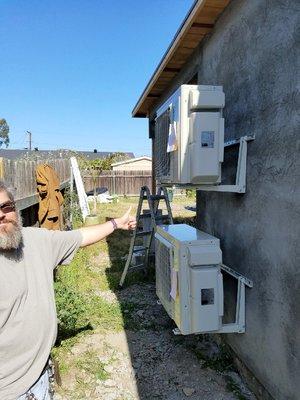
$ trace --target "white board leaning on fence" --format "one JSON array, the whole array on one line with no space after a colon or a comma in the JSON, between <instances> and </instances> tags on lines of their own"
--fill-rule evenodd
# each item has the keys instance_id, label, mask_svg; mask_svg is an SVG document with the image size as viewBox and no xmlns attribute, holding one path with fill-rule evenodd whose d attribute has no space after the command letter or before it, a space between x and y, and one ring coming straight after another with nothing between
<instances>
[{"instance_id":1,"label":"white board leaning on fence","mask_svg":"<svg viewBox=\"0 0 300 400\"><path fill-rule=\"evenodd\" d=\"M78 165L77 160L75 157L71 157L71 170L74 177L78 195L79 199L79 203L84 221L86 217L86 216L90 214L90 211L89 206L82 179L79 169Z\"/></svg>"}]
</instances>

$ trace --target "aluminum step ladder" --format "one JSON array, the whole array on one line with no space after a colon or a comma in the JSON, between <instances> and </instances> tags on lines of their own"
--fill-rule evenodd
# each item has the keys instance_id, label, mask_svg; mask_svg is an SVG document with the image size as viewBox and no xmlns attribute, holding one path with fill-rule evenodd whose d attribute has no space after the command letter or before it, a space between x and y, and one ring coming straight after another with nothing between
<instances>
[{"instance_id":1,"label":"aluminum step ladder","mask_svg":"<svg viewBox=\"0 0 300 400\"><path fill-rule=\"evenodd\" d=\"M158 188L157 194L151 195L149 188L146 186L141 187L139 201L136 216L137 225L132 235L128 257L118 286L122 287L128 272L135 270L147 270L149 266L149 258L151 249L151 245L156 228L157 225L162 224L173 224L173 220L171 208L167 191L167 188L163 187ZM142 258L143 261L137 265L132 265L133 255L138 252L143 253ZM165 203L168 214L162 215L159 212L159 204L162 199ZM141 228L141 223L146 219L150 219L150 226L144 231L145 224ZM139 237L144 237L144 246L137 246L137 241ZM143 209L144 201L147 201L148 210Z\"/></svg>"}]
</instances>

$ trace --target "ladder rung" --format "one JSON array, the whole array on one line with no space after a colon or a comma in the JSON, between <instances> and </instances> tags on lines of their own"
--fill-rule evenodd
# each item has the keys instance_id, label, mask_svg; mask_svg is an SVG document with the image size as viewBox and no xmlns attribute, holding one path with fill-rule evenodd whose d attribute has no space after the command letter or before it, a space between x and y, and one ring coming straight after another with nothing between
<instances>
[{"instance_id":1,"label":"ladder rung","mask_svg":"<svg viewBox=\"0 0 300 400\"><path fill-rule=\"evenodd\" d=\"M147 268L145 266L145 264L140 264L136 265L130 265L130 266L129 270L131 271L133 269L139 269L139 268L143 269Z\"/></svg>"},{"instance_id":2,"label":"ladder rung","mask_svg":"<svg viewBox=\"0 0 300 400\"><path fill-rule=\"evenodd\" d=\"M150 195L149 198L149 200L160 200L165 199L165 196L163 195ZM148 197L147 196L143 196L143 200L148 200Z\"/></svg>"},{"instance_id":3,"label":"ladder rung","mask_svg":"<svg viewBox=\"0 0 300 400\"><path fill-rule=\"evenodd\" d=\"M148 247L143 246L139 246L139 248L133 249L132 252L135 253L139 252L140 251L144 251L148 249Z\"/></svg>"},{"instance_id":4,"label":"ladder rung","mask_svg":"<svg viewBox=\"0 0 300 400\"><path fill-rule=\"evenodd\" d=\"M138 232L137 231L136 236L146 236L152 233L152 231L143 231L142 232Z\"/></svg>"},{"instance_id":5,"label":"ladder rung","mask_svg":"<svg viewBox=\"0 0 300 400\"><path fill-rule=\"evenodd\" d=\"M169 215L154 215L155 220L162 219L170 219ZM144 213L146 214L142 214L137 218L142 219L149 218L151 217L151 213Z\"/></svg>"},{"instance_id":6,"label":"ladder rung","mask_svg":"<svg viewBox=\"0 0 300 400\"><path fill-rule=\"evenodd\" d=\"M170 219L169 215L163 215L155 217L155 221L165 221Z\"/></svg>"},{"instance_id":7,"label":"ladder rung","mask_svg":"<svg viewBox=\"0 0 300 400\"><path fill-rule=\"evenodd\" d=\"M138 219L142 219L149 218L151 217L151 213L149 212L142 214L138 217Z\"/></svg>"},{"instance_id":8,"label":"ladder rung","mask_svg":"<svg viewBox=\"0 0 300 400\"><path fill-rule=\"evenodd\" d=\"M151 195L150 198L152 200L158 200L165 199L165 195Z\"/></svg>"}]
</instances>

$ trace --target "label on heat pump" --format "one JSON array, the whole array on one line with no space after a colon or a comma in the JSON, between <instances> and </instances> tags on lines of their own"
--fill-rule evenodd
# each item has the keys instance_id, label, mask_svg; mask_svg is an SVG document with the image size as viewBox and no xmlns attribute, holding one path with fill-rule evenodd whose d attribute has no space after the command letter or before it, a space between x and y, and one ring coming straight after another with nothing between
<instances>
[{"instance_id":1,"label":"label on heat pump","mask_svg":"<svg viewBox=\"0 0 300 400\"><path fill-rule=\"evenodd\" d=\"M201 134L201 147L214 148L215 134L215 132L213 131L202 131Z\"/></svg>"}]
</instances>

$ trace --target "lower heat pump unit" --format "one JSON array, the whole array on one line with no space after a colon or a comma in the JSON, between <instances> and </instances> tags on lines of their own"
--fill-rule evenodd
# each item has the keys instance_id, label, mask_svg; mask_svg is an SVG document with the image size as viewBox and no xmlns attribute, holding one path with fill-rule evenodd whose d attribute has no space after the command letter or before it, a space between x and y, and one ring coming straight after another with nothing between
<instances>
[{"instance_id":1,"label":"lower heat pump unit","mask_svg":"<svg viewBox=\"0 0 300 400\"><path fill-rule=\"evenodd\" d=\"M241 333L245 331L245 285L252 287L252 282L238 273L223 265L219 239L185 224L165 225L158 226L155 236L156 282L156 291L161 303L169 315L175 322L181 334L190 334L212 332L219 332L223 333L236 332ZM224 298L223 289L223 272L229 273L238 280L236 322L228 324L222 324Z\"/></svg>"}]
</instances>

